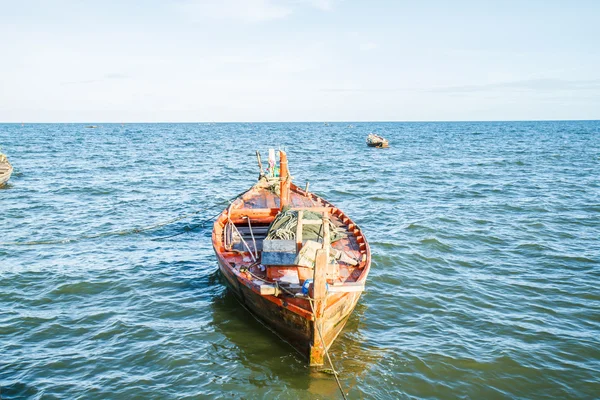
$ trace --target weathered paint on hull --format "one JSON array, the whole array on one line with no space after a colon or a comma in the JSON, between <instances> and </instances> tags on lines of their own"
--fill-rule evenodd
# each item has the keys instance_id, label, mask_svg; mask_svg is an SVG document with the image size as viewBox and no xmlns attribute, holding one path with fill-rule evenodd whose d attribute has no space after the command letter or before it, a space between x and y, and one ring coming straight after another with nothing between
<instances>
[{"instance_id":1,"label":"weathered paint on hull","mask_svg":"<svg viewBox=\"0 0 600 400\"><path fill-rule=\"evenodd\" d=\"M366 144L370 147L381 148L385 148L389 147L389 144L387 143L368 143Z\"/></svg>"},{"instance_id":2,"label":"weathered paint on hull","mask_svg":"<svg viewBox=\"0 0 600 400\"><path fill-rule=\"evenodd\" d=\"M343 212L327 201L312 193L297 187L286 179L279 179L279 196L270 190L270 181L261 179L222 212L213 225L212 242L221 273L235 296L250 313L309 360L311 366L324 365L326 352L345 326L359 299L370 269L371 261L369 246L359 227ZM268 275L270 271L258 268L248 244L243 248L234 248L232 244L227 247L228 237L226 226L232 224L244 229L248 225L254 248L261 250L263 236L255 238L251 231L250 218L253 226L268 227L281 211L281 205L288 201L299 211L306 210L327 214L346 229L346 237L337 242L338 250L345 252L359 262L353 267L342 263L347 279L331 280L330 284L336 288L328 292L325 284L327 257L320 253L322 260L318 263L321 267L315 268L314 283L311 287L311 296L315 297L313 308L307 298L299 294L298 287L292 289L293 293L277 294L277 289L273 287L273 277ZM283 157L280 157L283 170L287 170Z\"/></svg>"},{"instance_id":3,"label":"weathered paint on hull","mask_svg":"<svg viewBox=\"0 0 600 400\"><path fill-rule=\"evenodd\" d=\"M225 262L218 258L220 272L224 277L228 285L240 303L265 325L275 332L278 336L291 345L301 354L305 357L309 357L310 347L310 338L311 322L287 309L276 304L264 298L239 282L236 276L232 274L230 268L223 263Z\"/></svg>"},{"instance_id":4,"label":"weathered paint on hull","mask_svg":"<svg viewBox=\"0 0 600 400\"><path fill-rule=\"evenodd\" d=\"M323 341L328 349L343 329L354 309L360 297L361 293L348 293L337 299L335 303L331 304L332 299L328 298L329 303L325 305L324 315L319 319L318 323L323 337ZM315 367L324 363L325 354L323 348L313 348L309 357L310 365ZM311 324L314 334L319 340L316 342L320 342L319 332L313 322Z\"/></svg>"},{"instance_id":5,"label":"weathered paint on hull","mask_svg":"<svg viewBox=\"0 0 600 400\"><path fill-rule=\"evenodd\" d=\"M4 171L6 172L0 173L0 187L6 184L10 178L13 170L11 166L9 165L8 170Z\"/></svg>"},{"instance_id":6,"label":"weathered paint on hull","mask_svg":"<svg viewBox=\"0 0 600 400\"><path fill-rule=\"evenodd\" d=\"M311 344L315 338L320 338L315 322L307 320L284 307L278 305L266 299L240 282L223 259L217 256L219 264L219 270L224 277L228 286L242 305L264 324L272 330L281 338L309 360L311 366L319 366L324 364L324 350L320 348L313 348ZM328 349L343 329L360 297L360 293L348 293L336 302L340 305L326 308L325 315L319 321L322 335Z\"/></svg>"}]
</instances>

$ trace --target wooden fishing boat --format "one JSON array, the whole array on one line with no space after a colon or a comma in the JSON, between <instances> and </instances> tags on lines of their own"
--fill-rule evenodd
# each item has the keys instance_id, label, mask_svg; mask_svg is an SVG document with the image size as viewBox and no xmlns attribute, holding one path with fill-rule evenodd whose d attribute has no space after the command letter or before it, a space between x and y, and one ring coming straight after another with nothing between
<instances>
[{"instance_id":1,"label":"wooden fishing boat","mask_svg":"<svg viewBox=\"0 0 600 400\"><path fill-rule=\"evenodd\" d=\"M385 148L389 146L388 140L378 135L373 134L369 134L367 137L366 142L369 147Z\"/></svg>"},{"instance_id":2,"label":"wooden fishing boat","mask_svg":"<svg viewBox=\"0 0 600 400\"><path fill-rule=\"evenodd\" d=\"M304 190L293 184L288 170L286 152L280 151L279 170L274 159L275 152L270 150L269 167L265 174L257 151L261 173L257 183L233 202L217 218L213 226L212 240L220 270L230 288L245 308L308 359L311 366L323 365L325 353L342 330L361 296L370 269L371 259L369 246L360 228L341 210L308 190L308 183Z\"/></svg>"},{"instance_id":3,"label":"wooden fishing boat","mask_svg":"<svg viewBox=\"0 0 600 400\"><path fill-rule=\"evenodd\" d=\"M0 187L6 184L8 181L13 171L13 167L12 166L4 154L0 153Z\"/></svg>"}]
</instances>

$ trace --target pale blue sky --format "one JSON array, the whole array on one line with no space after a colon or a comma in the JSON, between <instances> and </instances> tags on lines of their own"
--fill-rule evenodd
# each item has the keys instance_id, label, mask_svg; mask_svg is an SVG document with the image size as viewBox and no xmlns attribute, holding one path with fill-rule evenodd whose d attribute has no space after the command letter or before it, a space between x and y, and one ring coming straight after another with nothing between
<instances>
[{"instance_id":1,"label":"pale blue sky","mask_svg":"<svg viewBox=\"0 0 600 400\"><path fill-rule=\"evenodd\" d=\"M269 121L377 121L580 119L600 119L600 1L435 1L280 0L68 1L10 1L0 0L0 122Z\"/></svg>"}]
</instances>

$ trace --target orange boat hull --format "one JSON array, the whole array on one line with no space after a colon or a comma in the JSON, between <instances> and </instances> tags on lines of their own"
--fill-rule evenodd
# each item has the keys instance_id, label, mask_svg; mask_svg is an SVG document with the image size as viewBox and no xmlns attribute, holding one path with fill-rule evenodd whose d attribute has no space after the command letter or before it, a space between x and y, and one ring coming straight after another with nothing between
<instances>
[{"instance_id":1,"label":"orange boat hull","mask_svg":"<svg viewBox=\"0 0 600 400\"><path fill-rule=\"evenodd\" d=\"M336 264L342 277L328 275L326 292L319 296L312 294L317 292L317 267L315 267L315 279L311 287L310 297L300 292L292 293L283 283L275 282L279 276L271 271L303 270L300 265L263 266L260 262L267 228L279 212L279 197L271 191L255 186L221 214L215 222L212 237L213 246L221 272L229 288L244 308L302 355L308 359L311 366L323 365L326 351L341 332L360 298L371 264L370 249L361 231L342 211L315 195L290 184L288 194L290 206L311 211L332 212L330 217L348 235L332 244L332 251L344 252L357 262L346 265L343 260ZM231 237L231 225L235 225L235 231L240 235L251 233L243 242L244 247L232 248ZM298 272L301 281L307 278ZM300 239L298 247L303 246Z\"/></svg>"}]
</instances>

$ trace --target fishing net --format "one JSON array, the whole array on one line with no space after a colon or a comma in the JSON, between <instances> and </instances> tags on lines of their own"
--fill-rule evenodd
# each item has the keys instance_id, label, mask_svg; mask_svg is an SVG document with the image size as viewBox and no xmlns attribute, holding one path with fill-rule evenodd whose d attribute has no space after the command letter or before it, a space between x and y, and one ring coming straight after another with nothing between
<instances>
[{"instance_id":1,"label":"fishing net","mask_svg":"<svg viewBox=\"0 0 600 400\"><path fill-rule=\"evenodd\" d=\"M291 240L296 239L296 233L298 221L298 212L293 210L287 210L280 213L271 224L268 230L266 239L270 239ZM302 224L302 236L303 240L312 240L317 241L323 237L323 228L322 224ZM334 242L346 236L329 220L330 242ZM304 211L303 215L303 219L308 220L322 220L322 215L316 212Z\"/></svg>"}]
</instances>

